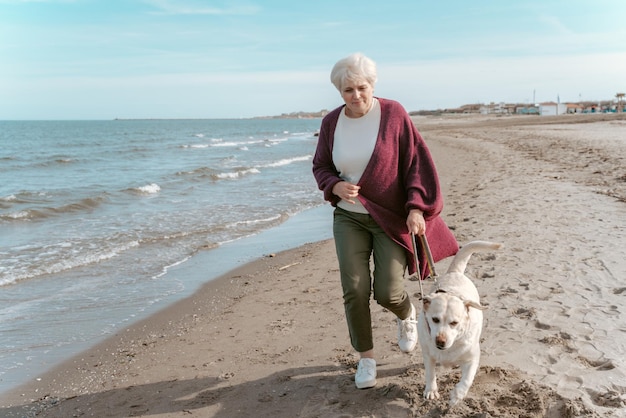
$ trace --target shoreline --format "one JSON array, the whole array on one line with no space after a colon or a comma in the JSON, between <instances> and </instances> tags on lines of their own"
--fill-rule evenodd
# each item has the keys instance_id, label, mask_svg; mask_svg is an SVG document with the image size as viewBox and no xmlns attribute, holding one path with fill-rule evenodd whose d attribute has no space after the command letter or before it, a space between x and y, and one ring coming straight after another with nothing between
<instances>
[{"instance_id":1,"label":"shoreline","mask_svg":"<svg viewBox=\"0 0 626 418\"><path fill-rule=\"evenodd\" d=\"M89 341L81 342L57 351L58 360L48 359L36 362L26 364L22 367L2 376L3 382L0 397L30 382L36 382L42 375L67 361L116 335L125 328L147 319L172 305L191 296L202 287L237 267L262 258L269 254L295 248L308 242L330 238L330 233L323 232L330 224L330 209L322 205L298 213L279 225L250 236L223 244L213 249L201 251L182 263L177 264L168 268L167 275L172 280L178 280L185 283L185 289L177 293L162 298L159 303L147 307L142 311L137 313L137 318L106 335L95 337ZM310 236L305 237L300 233L308 225L312 226ZM15 382L5 386L7 381Z\"/></svg>"},{"instance_id":2,"label":"shoreline","mask_svg":"<svg viewBox=\"0 0 626 418\"><path fill-rule=\"evenodd\" d=\"M525 126L499 126L488 120L465 126L439 119L417 122L436 160L446 201L443 216L461 244L478 239L504 242L504 251L472 257L468 270L489 309L485 313L481 368L464 404L445 415L454 418L480 413L506 417L526 416L619 417L626 405L626 382L624 356L626 338L614 332L626 323L623 301L626 291L620 271L625 271L626 250L621 247L626 219L621 184L616 182L624 156L624 149L602 141L615 129L624 129L624 120L543 125L537 120ZM364 416L443 416L449 388L456 380L455 371L438 371L443 400L427 402L420 398L424 378L419 349L408 355L400 352L395 341L395 322L389 313L371 303L380 380L376 388L366 391L354 390L353 375L357 357L349 345L337 277L338 273L332 239L314 241L240 266L199 289L195 294L124 330L1 399L3 416L133 416L261 416L265 417ZM586 161L595 173L581 177L577 169L582 154L599 160ZM536 139L551 140L550 153L523 147ZM406 283L412 297L418 291L415 282ZM614 186L616 196L604 192L604 183ZM596 170L598 164L618 164L612 169ZM449 259L438 262L438 271L444 271Z\"/></svg>"}]
</instances>

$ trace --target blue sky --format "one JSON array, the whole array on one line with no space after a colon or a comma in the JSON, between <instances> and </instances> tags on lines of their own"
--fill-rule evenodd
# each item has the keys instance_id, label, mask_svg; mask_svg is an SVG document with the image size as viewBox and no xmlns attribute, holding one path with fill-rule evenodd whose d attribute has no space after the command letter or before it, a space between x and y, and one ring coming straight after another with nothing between
<instances>
[{"instance_id":1,"label":"blue sky","mask_svg":"<svg viewBox=\"0 0 626 418\"><path fill-rule=\"evenodd\" d=\"M0 119L217 118L238 118L334 108L343 102L329 80L329 71L337 60L353 52L363 52L377 62L379 79L375 89L376 95L398 100L409 110L448 108L468 103L553 101L608 100L626 89L626 0L499 0L383 1L371 2L348 0L283 1L273 0L211 1L191 0L0 0Z\"/></svg>"}]
</instances>

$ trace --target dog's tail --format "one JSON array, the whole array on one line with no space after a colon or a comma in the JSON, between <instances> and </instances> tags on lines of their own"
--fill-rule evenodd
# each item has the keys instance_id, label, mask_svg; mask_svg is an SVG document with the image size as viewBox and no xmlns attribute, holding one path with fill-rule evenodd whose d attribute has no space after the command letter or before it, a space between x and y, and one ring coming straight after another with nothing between
<instances>
[{"instance_id":1,"label":"dog's tail","mask_svg":"<svg viewBox=\"0 0 626 418\"><path fill-rule=\"evenodd\" d=\"M485 241L472 241L464 246L457 252L446 273L464 273L465 270L471 256L475 252L486 252L492 250L496 250L502 247L503 244Z\"/></svg>"}]
</instances>

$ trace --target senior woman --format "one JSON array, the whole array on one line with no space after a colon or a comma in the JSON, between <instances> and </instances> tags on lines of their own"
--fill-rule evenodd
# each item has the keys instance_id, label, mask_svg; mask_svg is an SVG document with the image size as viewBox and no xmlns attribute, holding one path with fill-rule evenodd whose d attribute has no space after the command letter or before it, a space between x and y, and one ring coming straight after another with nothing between
<instances>
[{"instance_id":1,"label":"senior woman","mask_svg":"<svg viewBox=\"0 0 626 418\"><path fill-rule=\"evenodd\" d=\"M398 345L403 352L411 352L417 344L416 311L404 286L405 271L415 274L417 266L413 257L411 234L426 234L431 243L431 251L436 261L456 253L458 245L453 235L439 216L443 206L438 177L430 152L404 108L395 101L374 96L374 86L377 79L376 64L367 56L357 53L337 61L331 72L331 81L339 91L345 103L329 113L322 121L315 155L313 159L313 174L325 199L335 206L333 228L346 316L351 343L360 356L355 379L356 388L362 389L376 386L376 365L371 323L370 298L372 293L377 303L396 315L398 327ZM373 271L370 271L370 257L373 257ZM421 273L423 279L425 268Z\"/></svg>"}]
</instances>

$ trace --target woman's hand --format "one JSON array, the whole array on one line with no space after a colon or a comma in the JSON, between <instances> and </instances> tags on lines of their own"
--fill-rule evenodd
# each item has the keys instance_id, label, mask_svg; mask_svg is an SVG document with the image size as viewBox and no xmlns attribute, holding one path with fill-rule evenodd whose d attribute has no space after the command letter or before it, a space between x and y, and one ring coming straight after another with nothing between
<instances>
[{"instance_id":1,"label":"woman's hand","mask_svg":"<svg viewBox=\"0 0 626 418\"><path fill-rule=\"evenodd\" d=\"M423 216L423 212L417 209L412 209L407 217L406 224L408 228L409 232L417 236L424 235L426 230L425 220Z\"/></svg>"},{"instance_id":2,"label":"woman's hand","mask_svg":"<svg viewBox=\"0 0 626 418\"><path fill-rule=\"evenodd\" d=\"M358 193L360 189L360 186L355 185L346 181L340 181L333 186L332 192L343 200L344 200L352 204L356 203L354 199L358 196Z\"/></svg>"}]
</instances>

